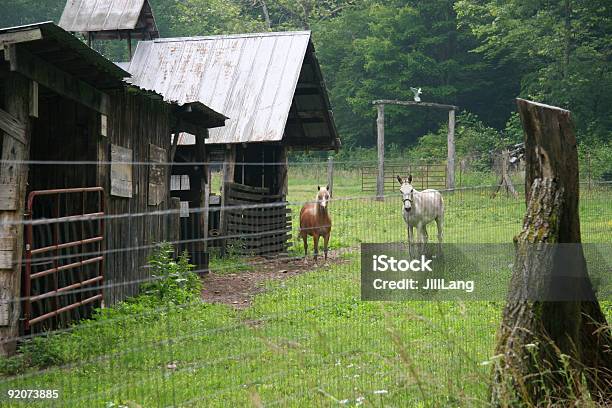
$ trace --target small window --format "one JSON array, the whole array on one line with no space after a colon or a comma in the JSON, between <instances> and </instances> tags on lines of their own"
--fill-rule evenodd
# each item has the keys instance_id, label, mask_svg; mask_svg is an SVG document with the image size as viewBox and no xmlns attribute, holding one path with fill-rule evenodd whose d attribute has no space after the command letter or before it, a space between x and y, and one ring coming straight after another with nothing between
<instances>
[{"instance_id":1,"label":"small window","mask_svg":"<svg viewBox=\"0 0 612 408\"><path fill-rule=\"evenodd\" d=\"M181 191L190 190L190 183L189 176L187 175L172 175L171 178L171 190L174 191Z\"/></svg>"},{"instance_id":2,"label":"small window","mask_svg":"<svg viewBox=\"0 0 612 408\"><path fill-rule=\"evenodd\" d=\"M180 217L183 218L187 218L190 216L189 211L189 202L187 201L181 201L180 204Z\"/></svg>"}]
</instances>

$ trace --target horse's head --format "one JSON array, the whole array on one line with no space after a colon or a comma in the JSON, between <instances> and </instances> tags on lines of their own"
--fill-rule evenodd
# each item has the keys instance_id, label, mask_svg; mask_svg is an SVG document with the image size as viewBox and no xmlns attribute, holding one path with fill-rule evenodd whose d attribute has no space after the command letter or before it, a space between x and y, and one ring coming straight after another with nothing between
<instances>
[{"instance_id":1,"label":"horse's head","mask_svg":"<svg viewBox=\"0 0 612 408\"><path fill-rule=\"evenodd\" d=\"M411 184L412 180L412 175L409 175L408 178L402 179L398 174L397 179L400 184L401 184L400 191L402 195L403 206L405 211L411 211L413 206L414 192L415 190Z\"/></svg>"},{"instance_id":2,"label":"horse's head","mask_svg":"<svg viewBox=\"0 0 612 408\"><path fill-rule=\"evenodd\" d=\"M317 201L318 204L323 208L327 208L327 206L331 196L329 192L329 186L325 186L325 187L318 186Z\"/></svg>"}]
</instances>

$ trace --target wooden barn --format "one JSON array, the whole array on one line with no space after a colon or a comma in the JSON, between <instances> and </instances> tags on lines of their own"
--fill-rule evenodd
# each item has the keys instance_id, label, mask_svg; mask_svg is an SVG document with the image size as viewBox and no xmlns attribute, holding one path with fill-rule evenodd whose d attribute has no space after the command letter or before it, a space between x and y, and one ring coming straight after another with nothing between
<instances>
[{"instance_id":1,"label":"wooden barn","mask_svg":"<svg viewBox=\"0 0 612 408\"><path fill-rule=\"evenodd\" d=\"M158 94L127 84L124 80L129 74L53 23L46 23L0 29L0 49L4 50L0 64L0 153L0 340L17 336L19 324L26 331L38 331L59 326L87 314L91 307L102 302L112 303L136 293L142 280L150 276L145 263L151 250L158 242L179 240L179 202L170 198L170 169L177 146L172 143L172 135L186 131L204 138L209 127L222 126L226 118L197 101L176 103L166 101ZM3 352L11 352L11 342L3 344ZM24 296L24 302L14 301Z\"/></svg>"},{"instance_id":2,"label":"wooden barn","mask_svg":"<svg viewBox=\"0 0 612 408\"><path fill-rule=\"evenodd\" d=\"M290 214L286 204L287 184L287 154L290 149L331 150L340 146L326 90L309 31L180 38L169 38L140 42L127 70L132 74L130 81L139 87L157 92L170 99L180 101L196 100L229 117L225 127L211 130L205 144L206 156L210 162L223 162L223 185L220 197L210 194L199 203L188 202L182 205L199 207L203 204L212 211L200 236L207 236L211 232L227 238L236 251L248 254L272 254L285 251L290 237ZM209 170L205 169L200 178L210 188Z\"/></svg>"}]
</instances>

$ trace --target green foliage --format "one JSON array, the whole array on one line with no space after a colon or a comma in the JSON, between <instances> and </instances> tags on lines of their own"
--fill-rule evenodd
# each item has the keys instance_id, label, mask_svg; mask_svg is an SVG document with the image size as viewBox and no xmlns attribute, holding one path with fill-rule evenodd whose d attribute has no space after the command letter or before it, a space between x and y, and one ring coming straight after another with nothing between
<instances>
[{"instance_id":1,"label":"green foliage","mask_svg":"<svg viewBox=\"0 0 612 408\"><path fill-rule=\"evenodd\" d=\"M491 152L505 146L507 141L501 137L498 131L486 125L475 115L465 111L457 115L456 132L455 136L457 157L470 159L473 169L479 171L489 170L491 166ZM428 162L444 162L447 157L447 125L443 125L435 132L431 132L420 138L416 146L409 150L409 159L414 160L420 160Z\"/></svg>"},{"instance_id":2,"label":"green foliage","mask_svg":"<svg viewBox=\"0 0 612 408\"><path fill-rule=\"evenodd\" d=\"M468 26L481 43L473 49L493 64L512 64L520 74L520 95L533 99L569 109L573 112L580 141L589 134L602 140L609 136L609 130L612 125L612 73L609 62L612 55L611 39L612 33L612 21L609 17L612 10L612 3L606 0L508 0L503 2L496 0L460 0L455 3L460 28Z\"/></svg>"},{"instance_id":3,"label":"green foliage","mask_svg":"<svg viewBox=\"0 0 612 408\"><path fill-rule=\"evenodd\" d=\"M222 0L185 0L175 3L175 13L171 18L169 22L170 26L169 29L175 35L183 36L206 35L211 35L233 33L255 32L264 31L265 27L262 21L251 18L245 13L237 2Z\"/></svg>"},{"instance_id":4,"label":"green foliage","mask_svg":"<svg viewBox=\"0 0 612 408\"><path fill-rule=\"evenodd\" d=\"M13 375L31 368L41 369L49 366L65 364L91 355L95 355L113 350L117 345L133 335L127 328L137 325L150 324L159 320L160 316L171 312L178 313L185 305L200 305L201 282L199 276L192 271L193 265L189 265L187 252L183 253L176 261L172 259L173 249L170 244L164 243L150 256L149 264L153 281L142 285L142 294L107 308L95 309L91 319L82 321L75 325L69 333L51 333L25 341L20 347L18 354L9 358L0 359L0 375Z\"/></svg>"},{"instance_id":5,"label":"green foliage","mask_svg":"<svg viewBox=\"0 0 612 408\"><path fill-rule=\"evenodd\" d=\"M198 275L192 272L194 266L189 263L188 253L185 250L176 261L172 259L173 248L169 243L164 243L149 257L149 265L151 272L152 281L145 284L142 287L144 294L154 297L161 303L173 303L178 305L199 299L201 288L201 281Z\"/></svg>"},{"instance_id":6,"label":"green foliage","mask_svg":"<svg viewBox=\"0 0 612 408\"><path fill-rule=\"evenodd\" d=\"M580 173L582 180L589 178L596 181L612 181L612 140L608 140L607 142L594 142L589 144L585 143L579 145L578 154L579 152Z\"/></svg>"}]
</instances>

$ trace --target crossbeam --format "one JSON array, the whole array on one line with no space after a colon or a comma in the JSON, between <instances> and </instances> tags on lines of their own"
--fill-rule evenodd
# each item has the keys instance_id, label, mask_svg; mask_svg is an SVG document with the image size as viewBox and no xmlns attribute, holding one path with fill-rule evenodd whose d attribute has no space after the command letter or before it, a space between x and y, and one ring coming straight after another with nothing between
<instances>
[{"instance_id":1,"label":"crossbeam","mask_svg":"<svg viewBox=\"0 0 612 408\"><path fill-rule=\"evenodd\" d=\"M4 59L10 62L10 67L11 71L17 72L62 96L82 104L95 111L105 115L109 115L110 107L110 97L105 93L98 90L92 86L77 78L59 69L40 58L14 44L4 44Z\"/></svg>"},{"instance_id":2,"label":"crossbeam","mask_svg":"<svg viewBox=\"0 0 612 408\"><path fill-rule=\"evenodd\" d=\"M430 102L422 102L381 99L372 101L372 104L377 107L377 139L378 161L377 194L377 200L384 200L384 109L385 105L413 106L440 109L448 111L447 157L447 179L446 188L452 191L455 187L455 178L454 174L455 160L455 143L454 139L455 129L455 113L459 108L454 105L442 104Z\"/></svg>"},{"instance_id":3,"label":"crossbeam","mask_svg":"<svg viewBox=\"0 0 612 408\"><path fill-rule=\"evenodd\" d=\"M453 105L443 104L428 102L404 101L396 100L376 100L371 103L374 105L390 105L413 106L417 106L435 108L446 110L452 110L456 111L459 109L458 106Z\"/></svg>"}]
</instances>

